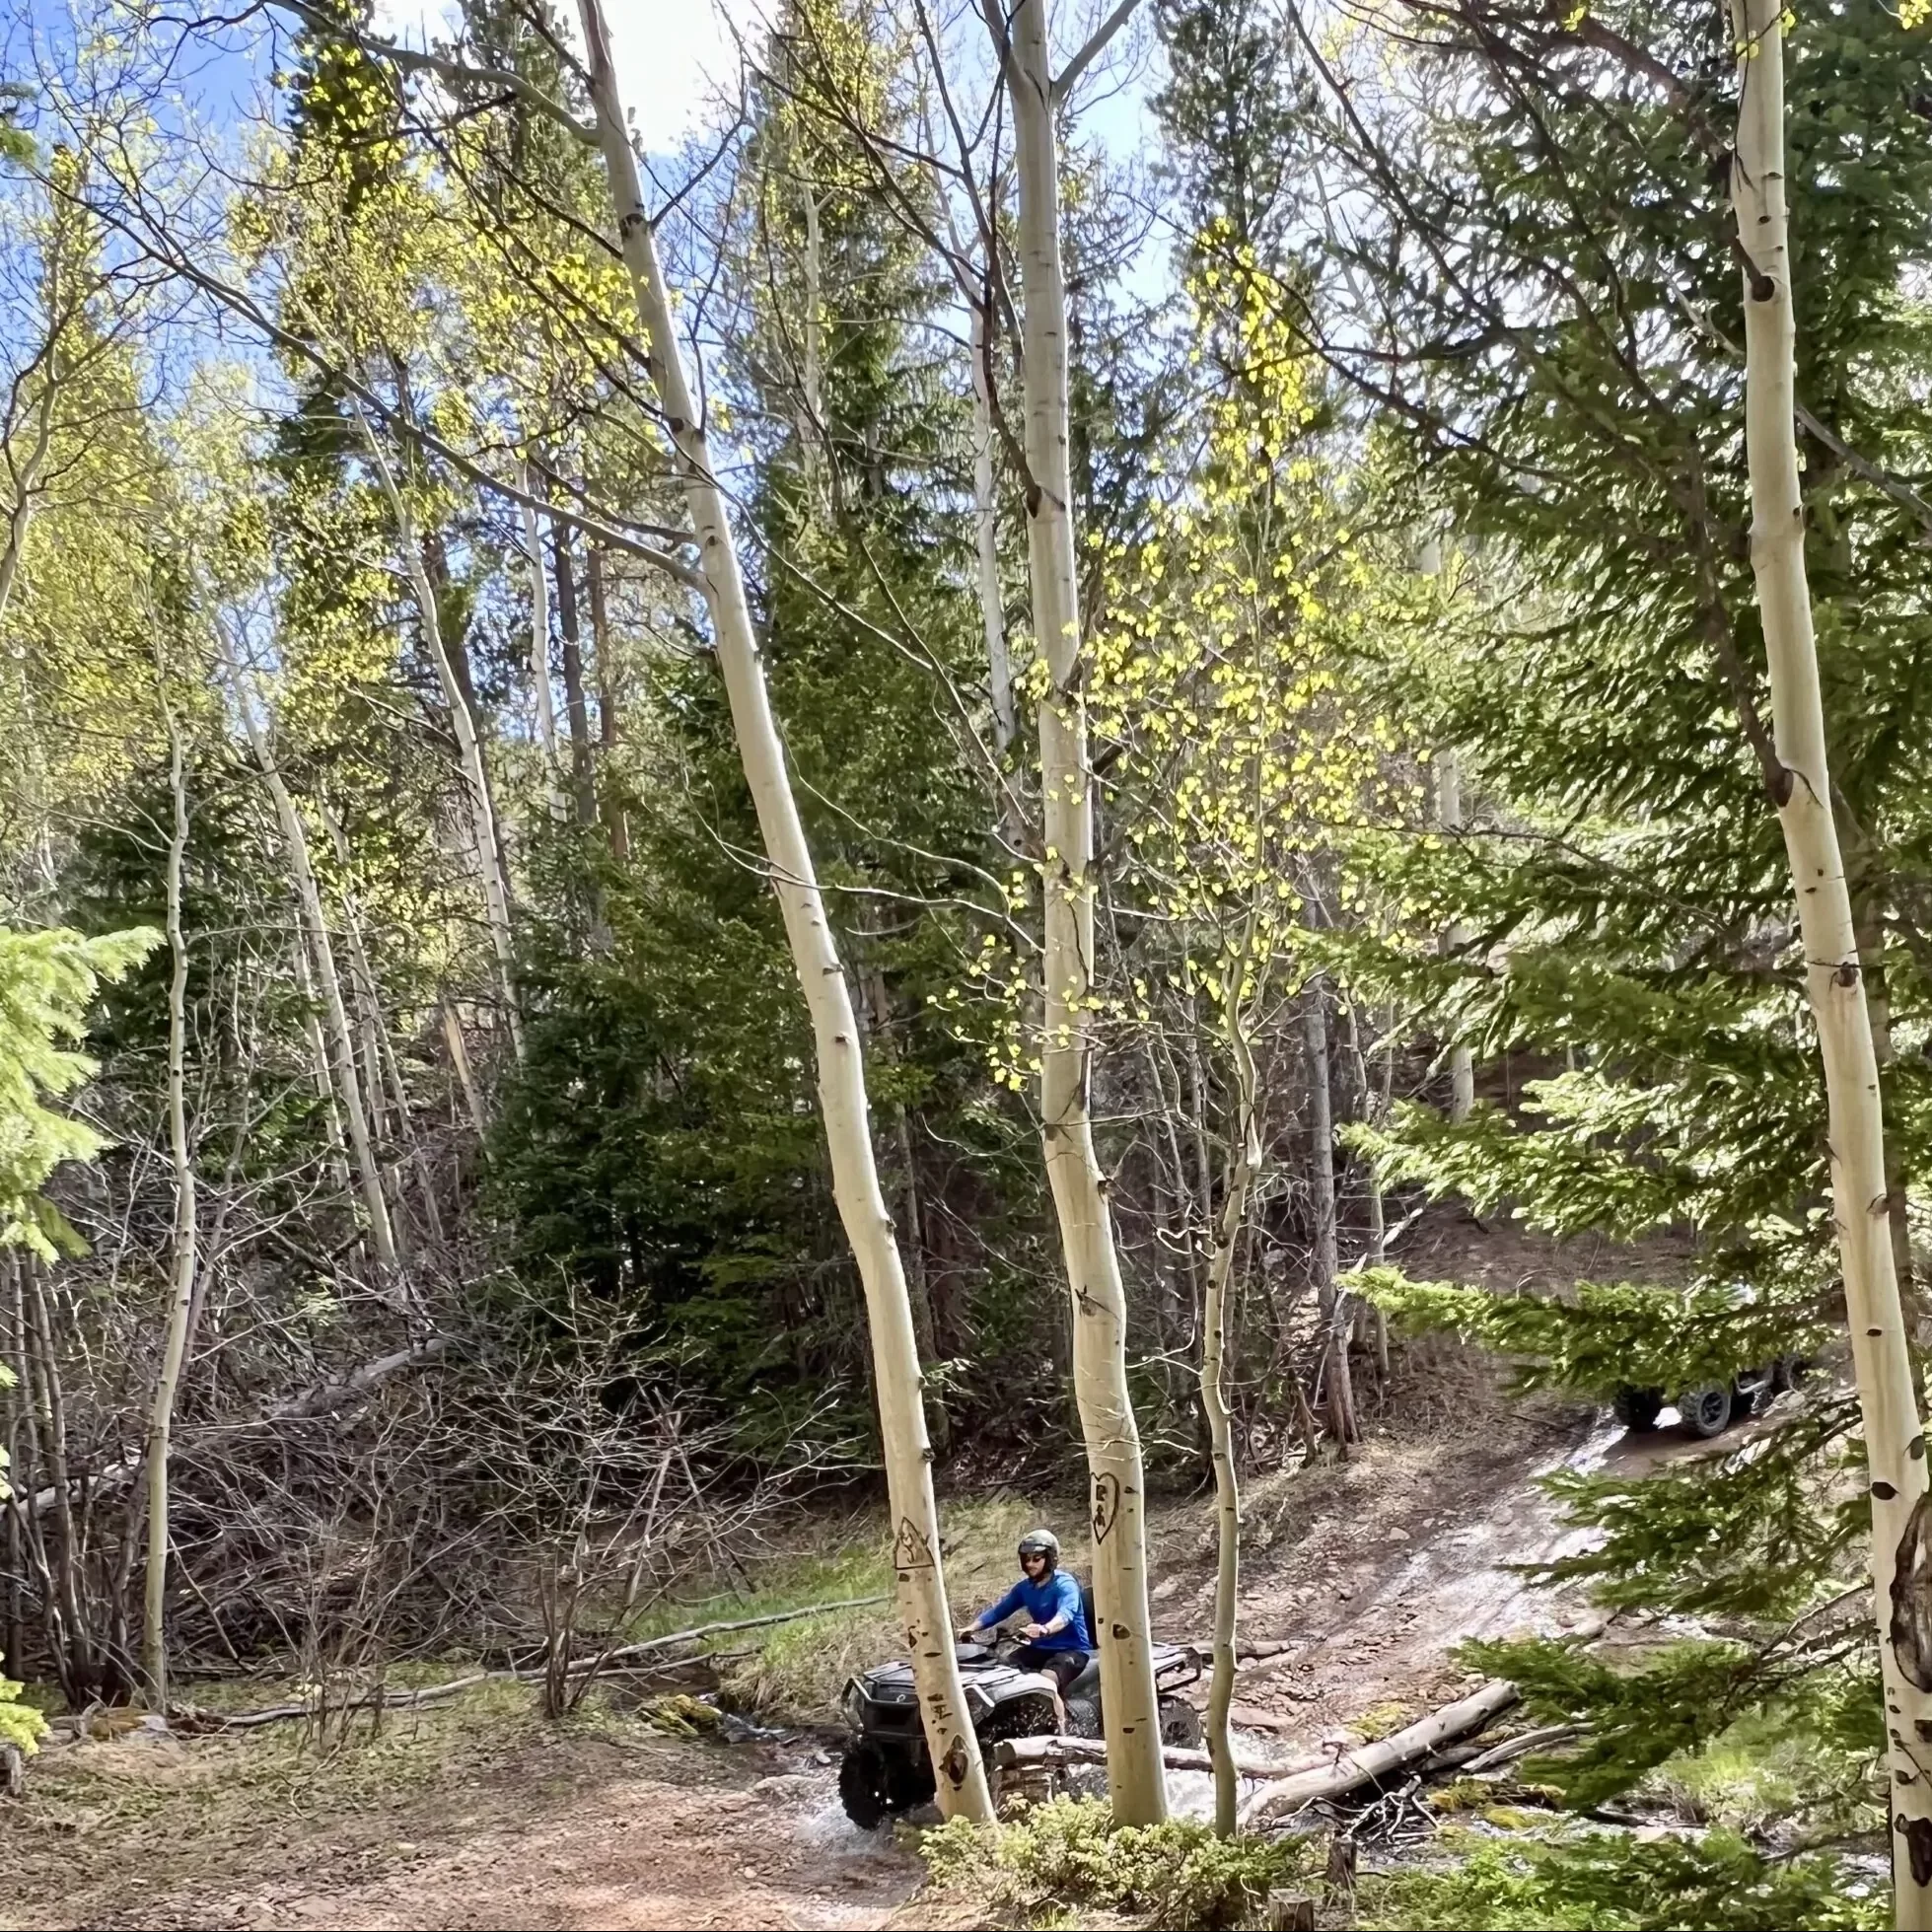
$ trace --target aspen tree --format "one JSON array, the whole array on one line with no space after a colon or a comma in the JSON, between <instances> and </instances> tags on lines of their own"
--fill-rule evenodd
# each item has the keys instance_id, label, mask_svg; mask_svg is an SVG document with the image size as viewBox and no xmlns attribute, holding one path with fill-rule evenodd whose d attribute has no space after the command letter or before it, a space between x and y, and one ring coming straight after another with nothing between
<instances>
[{"instance_id":1,"label":"aspen tree","mask_svg":"<svg viewBox=\"0 0 1932 1932\"><path fill-rule=\"evenodd\" d=\"M904 1267L877 1174L858 1021L823 900L773 715L728 510L681 363L672 308L611 66L608 30L600 0L579 0L597 140L608 172L619 242L645 336L648 373L663 412L701 561L693 575L708 610L735 732L771 870L771 880L814 1030L819 1090L840 1217L857 1261L866 1300L893 1521L897 1598L943 1812L989 1820L990 1796L961 1682L944 1582L918 1354Z\"/></svg>"},{"instance_id":2,"label":"aspen tree","mask_svg":"<svg viewBox=\"0 0 1932 1932\"><path fill-rule=\"evenodd\" d=\"M516 979L508 885L503 872L490 785L474 719L456 673L442 629L434 588L430 582L410 508L359 403L356 412L367 452L394 518L400 558L418 609L425 642L445 697L459 749L501 998L515 1055L521 1061L525 1046Z\"/></svg>"},{"instance_id":3,"label":"aspen tree","mask_svg":"<svg viewBox=\"0 0 1932 1932\"><path fill-rule=\"evenodd\" d=\"M162 1360L153 1395L145 1455L148 1496L147 1558L144 1585L143 1667L154 1708L165 1713L169 1702L165 1610L170 1551L170 1461L174 1412L186 1351L197 1264L197 1233L195 1178L186 1125L186 991L188 961L182 917L182 879L189 824L181 732L174 715L167 715L173 820L165 871L166 932L171 959L168 1004L167 1101L170 1162L176 1195L169 1306Z\"/></svg>"},{"instance_id":4,"label":"aspen tree","mask_svg":"<svg viewBox=\"0 0 1932 1932\"><path fill-rule=\"evenodd\" d=\"M255 762L269 791L287 851L311 964L321 993L337 1102L348 1138L375 1257L387 1275L396 1268L397 1257L388 1204L376 1160L355 1046L321 892L315 874L307 830L283 777L268 731L257 717L248 673L218 628L217 643Z\"/></svg>"},{"instance_id":5,"label":"aspen tree","mask_svg":"<svg viewBox=\"0 0 1932 1932\"><path fill-rule=\"evenodd\" d=\"M1213 1770L1216 1831L1232 1837L1238 1828L1240 1779L1234 1757L1230 1718L1236 1680L1236 1643L1242 1520L1231 1417L1225 1383L1225 1358L1230 1308L1228 1292L1250 1198L1262 1163L1254 1059L1239 1002L1241 972L1237 972L1227 1009L1228 1041L1235 1072L1236 1116L1224 1181L1223 1198L1203 1294L1201 1388L1209 1434L1217 1539L1217 1565L1206 1735Z\"/></svg>"},{"instance_id":6,"label":"aspen tree","mask_svg":"<svg viewBox=\"0 0 1932 1932\"><path fill-rule=\"evenodd\" d=\"M1925 1574L1932 1561L1932 1503L1890 1227L1879 1069L1832 800L1824 711L1805 556L1805 520L1795 439L1795 331L1785 191L1782 0L1734 0L1732 12L1740 78L1740 108L1730 184L1742 251L1746 333L1746 446L1752 501L1751 551L1768 666L1778 777L1776 803L1798 902L1810 1006L1817 1026L1826 1087L1831 1194L1870 1481L1874 1589L1888 1739L1896 1924L1919 1932L1932 1924L1932 1612L1925 1605Z\"/></svg>"},{"instance_id":7,"label":"aspen tree","mask_svg":"<svg viewBox=\"0 0 1932 1932\"><path fill-rule=\"evenodd\" d=\"M1066 296L1061 257L1055 110L1068 83L1098 48L1098 36L1055 83L1050 73L1046 0L1020 0L1007 21L989 0L986 17L1000 50L1013 108L1024 307L1022 322L1030 571L1035 636L1049 677L1038 709L1043 821L1044 943L1040 1095L1045 1163L1059 1224L1072 1306L1074 1382L1091 1473L1096 1598L1109 1791L1117 1823L1142 1825L1163 1822L1167 1805L1151 1649L1141 1447L1126 1373L1125 1296L1089 1109L1095 942L1094 814L1071 482ZM1102 36L1126 16L1118 9Z\"/></svg>"}]
</instances>

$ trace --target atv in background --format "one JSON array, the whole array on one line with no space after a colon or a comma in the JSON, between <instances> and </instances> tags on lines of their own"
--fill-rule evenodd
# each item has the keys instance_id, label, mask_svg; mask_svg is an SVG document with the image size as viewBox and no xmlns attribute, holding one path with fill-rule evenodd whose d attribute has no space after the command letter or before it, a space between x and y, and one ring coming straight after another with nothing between
<instances>
[{"instance_id":1,"label":"atv in background","mask_svg":"<svg viewBox=\"0 0 1932 1932\"><path fill-rule=\"evenodd\" d=\"M1795 1385L1806 1366L1799 1357L1781 1356L1762 1367L1743 1372L1731 1384L1709 1385L1671 1395L1663 1390L1622 1385L1614 1391L1612 1405L1616 1418L1630 1433L1645 1433L1655 1427L1662 1409L1675 1406L1684 1430L1706 1440L1722 1434L1734 1421L1761 1412L1776 1395Z\"/></svg>"},{"instance_id":2,"label":"atv in background","mask_svg":"<svg viewBox=\"0 0 1932 1932\"><path fill-rule=\"evenodd\" d=\"M839 1789L844 1811L856 1825L868 1830L932 1799L936 1791L911 1666L896 1659L862 1672L848 1682L841 1707L853 1733L840 1767ZM1001 1739L1053 1735L1057 1728L1054 1680L1010 1663L1011 1644L988 1642L957 1645L966 1703L982 1750ZM1178 1692L1203 1675L1200 1653L1191 1647L1155 1644L1153 1658L1163 1744L1198 1748L1203 1735L1199 1715ZM1094 1655L1068 1687L1064 1701L1067 1732L1095 1739L1103 1735L1098 1655ZM1092 1629L1091 1591L1084 1591Z\"/></svg>"}]
</instances>

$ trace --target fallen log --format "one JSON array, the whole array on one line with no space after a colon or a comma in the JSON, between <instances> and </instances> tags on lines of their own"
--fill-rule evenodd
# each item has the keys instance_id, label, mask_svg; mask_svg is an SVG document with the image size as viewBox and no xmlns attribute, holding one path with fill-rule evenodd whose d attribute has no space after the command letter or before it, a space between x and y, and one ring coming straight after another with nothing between
<instances>
[{"instance_id":1,"label":"fallen log","mask_svg":"<svg viewBox=\"0 0 1932 1932\"><path fill-rule=\"evenodd\" d=\"M1471 1775L1498 1768L1537 1752L1571 1742L1580 1735L1581 1727L1571 1723L1558 1723L1532 1729L1482 1752L1470 1759L1463 1768Z\"/></svg>"},{"instance_id":2,"label":"fallen log","mask_svg":"<svg viewBox=\"0 0 1932 1932\"><path fill-rule=\"evenodd\" d=\"M425 1687L376 1691L332 1705L321 1700L294 1701L250 1712L228 1714L192 1713L181 1728L217 1731L239 1731L317 1715L323 1707L335 1712L376 1709L407 1709L439 1701L489 1682L535 1682L545 1676L541 1666L532 1668L483 1670ZM829 1602L750 1617L715 1621L571 1661L566 1667L567 1676L623 1669L634 1661L676 1646L694 1643L711 1636L778 1624L846 1609L874 1607L892 1601L885 1595Z\"/></svg>"},{"instance_id":3,"label":"fallen log","mask_svg":"<svg viewBox=\"0 0 1932 1932\"><path fill-rule=\"evenodd\" d=\"M1389 1737L1340 1754L1332 1763L1279 1777L1252 1796L1243 1812L1242 1823L1247 1828L1288 1816L1315 1802L1346 1797L1368 1785L1374 1785L1427 1757L1451 1742L1479 1733L1520 1700L1516 1685L1505 1681L1490 1681L1474 1692Z\"/></svg>"},{"instance_id":4,"label":"fallen log","mask_svg":"<svg viewBox=\"0 0 1932 1932\"><path fill-rule=\"evenodd\" d=\"M611 1650L598 1659L586 1659L569 1667L573 1671L615 1663L660 1649L694 1641L713 1635L796 1620L840 1610L875 1607L892 1600L887 1594L879 1594L862 1598L830 1602L747 1618L717 1621Z\"/></svg>"},{"instance_id":5,"label":"fallen log","mask_svg":"<svg viewBox=\"0 0 1932 1932\"><path fill-rule=\"evenodd\" d=\"M1105 1741L1059 1735L997 1740L992 1747L994 1762L1001 1769L1063 1768L1072 1764L1105 1764L1107 1757ZM1281 1778L1298 1772L1325 1767L1325 1757L1295 1764L1260 1764L1237 1754L1236 1765L1239 1774L1251 1779ZM1168 1769L1207 1772L1212 1769L1212 1758L1206 1750L1165 1746L1162 1758Z\"/></svg>"}]
</instances>

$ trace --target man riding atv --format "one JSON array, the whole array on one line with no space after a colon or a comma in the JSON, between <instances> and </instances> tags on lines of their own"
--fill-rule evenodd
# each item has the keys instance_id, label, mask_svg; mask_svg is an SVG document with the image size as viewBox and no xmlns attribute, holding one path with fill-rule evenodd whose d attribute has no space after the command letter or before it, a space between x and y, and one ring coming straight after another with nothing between
<instances>
[{"instance_id":1,"label":"man riding atv","mask_svg":"<svg viewBox=\"0 0 1932 1932\"><path fill-rule=\"evenodd\" d=\"M1060 1564L1058 1540L1044 1530L1030 1532L1019 1543L1024 1576L1005 1597L965 1630L957 1656L966 1707L982 1750L992 1751L1001 1741L1065 1734L1092 1739L1104 1736L1099 1664L1092 1647L1097 1628L1090 1596ZM861 1671L848 1682L842 1705L851 1733L839 1771L840 1799L852 1823L867 1830L931 1799L936 1785L923 1732L918 1689L910 1662L897 1658ZM1192 1749L1201 1742L1200 1716L1180 1692L1202 1676L1202 1659L1192 1647L1154 1643L1151 1649L1163 1745ZM991 1627L1018 1611L1027 1613L1022 1642L1002 1651L990 1638Z\"/></svg>"},{"instance_id":2,"label":"man riding atv","mask_svg":"<svg viewBox=\"0 0 1932 1932\"><path fill-rule=\"evenodd\" d=\"M961 1641L973 1643L1017 1611L1025 1611L1029 1619L1021 1629L1022 1642L1011 1651L1009 1661L1018 1668L1051 1677L1063 1709L1066 1690L1082 1673L1094 1648L1088 1627L1082 1590L1076 1579L1059 1567L1060 1547L1054 1533L1038 1528L1021 1537L1017 1550L1024 1574L1004 1596L960 1632Z\"/></svg>"}]
</instances>

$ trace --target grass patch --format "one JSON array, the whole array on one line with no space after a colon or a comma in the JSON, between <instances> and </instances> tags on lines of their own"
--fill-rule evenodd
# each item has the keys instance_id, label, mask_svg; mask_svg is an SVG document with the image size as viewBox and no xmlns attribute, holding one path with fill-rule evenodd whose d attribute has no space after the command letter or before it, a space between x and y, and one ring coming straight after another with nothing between
<instances>
[{"instance_id":1,"label":"grass patch","mask_svg":"<svg viewBox=\"0 0 1932 1932\"><path fill-rule=\"evenodd\" d=\"M534 1734L538 1724L531 1685L506 1682L480 1685L443 1706L363 1716L322 1743L311 1727L296 1721L246 1734L182 1740L139 1734L46 1751L33 1765L19 1816L25 1842L49 1845L73 1839L108 1849L113 1862L136 1865L151 1852L162 1868L177 1854L202 1843L224 1849L251 1844L267 1824L277 1829L306 1820L372 1811L442 1781L453 1758L504 1750ZM292 1701L298 1686L255 1682L251 1701ZM586 1728L599 1729L609 1721L601 1716L586 1721Z\"/></svg>"},{"instance_id":2,"label":"grass patch","mask_svg":"<svg viewBox=\"0 0 1932 1932\"><path fill-rule=\"evenodd\" d=\"M1461 1778L1430 1788L1424 1795L1424 1802L1434 1811L1443 1814L1465 1813L1479 1810L1494 1801L1497 1787L1493 1783L1475 1778Z\"/></svg>"},{"instance_id":3,"label":"grass patch","mask_svg":"<svg viewBox=\"0 0 1932 1932\"><path fill-rule=\"evenodd\" d=\"M706 1642L713 1652L746 1653L724 1667L721 1682L731 1700L744 1708L822 1722L833 1717L845 1682L856 1671L904 1652L895 1607L889 1601L751 1630L722 1633ZM635 1642L712 1621L734 1620L891 1592L890 1524L884 1510L855 1516L827 1539L823 1522L813 1525L816 1546L777 1554L752 1568L737 1588L657 1605L626 1633ZM1019 1571L1014 1546L1025 1530L1056 1519L1052 1510L1022 1498L999 1496L953 1505L942 1516L947 1583L955 1622L962 1625L1003 1593ZM1062 1538L1068 1564L1087 1577L1088 1540L1072 1528L1083 1521L1078 1504L1067 1504L1057 1514L1069 1527Z\"/></svg>"},{"instance_id":4,"label":"grass patch","mask_svg":"<svg viewBox=\"0 0 1932 1932\"><path fill-rule=\"evenodd\" d=\"M1652 1772L1641 1787L1642 1793L1690 1823L1714 1825L1747 1834L1802 1819L1807 1832L1839 1838L1884 1827L1884 1812L1875 1802L1869 1778L1870 1752L1843 1749L1811 1727L1753 1713L1739 1720L1701 1751L1678 1754Z\"/></svg>"},{"instance_id":5,"label":"grass patch","mask_svg":"<svg viewBox=\"0 0 1932 1932\"><path fill-rule=\"evenodd\" d=\"M920 1846L937 1892L970 1896L984 1904L996 1923L1034 1928L1093 1924L1092 1912L1120 1914L1157 1932L1227 1928L1258 1922L1268 1891L1304 1871L1312 1855L1307 1840L1296 1838L1217 1838L1208 1825L1191 1819L1149 1827L1113 1827L1105 1801L1059 1799L994 1830L959 1819L925 1833Z\"/></svg>"},{"instance_id":6,"label":"grass patch","mask_svg":"<svg viewBox=\"0 0 1932 1932\"><path fill-rule=\"evenodd\" d=\"M1414 1722L1417 1714L1413 1706L1400 1701L1392 1701L1372 1706L1354 1719L1350 1727L1365 1743L1372 1743L1393 1735Z\"/></svg>"}]
</instances>

